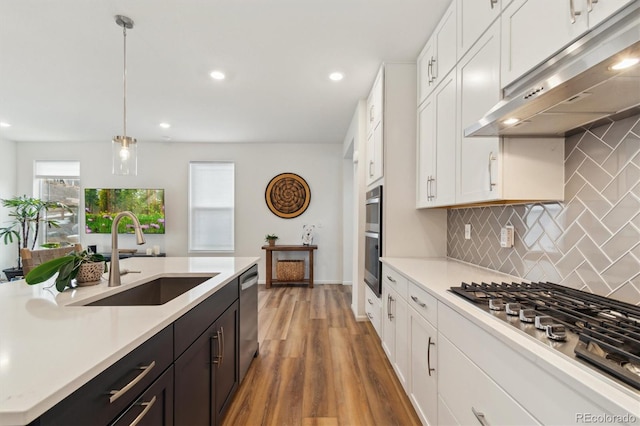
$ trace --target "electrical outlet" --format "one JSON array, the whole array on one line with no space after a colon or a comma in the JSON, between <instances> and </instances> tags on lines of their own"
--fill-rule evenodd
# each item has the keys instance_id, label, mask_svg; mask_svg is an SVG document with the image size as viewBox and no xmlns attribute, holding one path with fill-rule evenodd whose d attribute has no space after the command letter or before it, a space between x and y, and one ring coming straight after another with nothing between
<instances>
[{"instance_id":1,"label":"electrical outlet","mask_svg":"<svg viewBox=\"0 0 640 426\"><path fill-rule=\"evenodd\" d=\"M471 238L471 224L465 224L464 232L464 236L465 240L470 240Z\"/></svg>"},{"instance_id":2,"label":"electrical outlet","mask_svg":"<svg viewBox=\"0 0 640 426\"><path fill-rule=\"evenodd\" d=\"M500 240L500 246L504 248L512 248L514 244L514 227L511 225L507 225L501 229Z\"/></svg>"}]
</instances>

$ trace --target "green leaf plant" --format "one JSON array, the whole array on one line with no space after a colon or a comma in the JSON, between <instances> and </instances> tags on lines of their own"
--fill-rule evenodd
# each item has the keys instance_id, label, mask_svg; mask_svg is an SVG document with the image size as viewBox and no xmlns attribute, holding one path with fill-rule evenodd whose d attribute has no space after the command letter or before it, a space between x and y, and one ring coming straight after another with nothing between
<instances>
[{"instance_id":1,"label":"green leaf plant","mask_svg":"<svg viewBox=\"0 0 640 426\"><path fill-rule=\"evenodd\" d=\"M71 281L76 278L81 264L95 262L103 262L106 260L103 255L85 250L81 252L72 252L64 256L47 261L37 266L28 273L25 278L26 282L31 285L42 283L58 273L55 283L56 289L60 292L64 291L67 287L72 287ZM108 271L106 262L104 272Z\"/></svg>"}]
</instances>

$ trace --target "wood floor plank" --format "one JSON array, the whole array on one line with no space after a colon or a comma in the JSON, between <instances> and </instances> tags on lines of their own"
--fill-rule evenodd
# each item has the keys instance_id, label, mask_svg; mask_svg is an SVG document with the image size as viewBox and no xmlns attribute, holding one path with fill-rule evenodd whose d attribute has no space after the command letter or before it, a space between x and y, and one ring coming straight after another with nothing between
<instances>
[{"instance_id":1,"label":"wood floor plank","mask_svg":"<svg viewBox=\"0 0 640 426\"><path fill-rule=\"evenodd\" d=\"M268 290L259 286L259 331L260 353L253 361L223 421L223 426L302 425L306 426L363 425L419 425L419 420L382 350L377 334L369 322L356 322L350 307L351 295L349 286L323 284L310 289L305 286L275 286Z\"/></svg>"}]
</instances>

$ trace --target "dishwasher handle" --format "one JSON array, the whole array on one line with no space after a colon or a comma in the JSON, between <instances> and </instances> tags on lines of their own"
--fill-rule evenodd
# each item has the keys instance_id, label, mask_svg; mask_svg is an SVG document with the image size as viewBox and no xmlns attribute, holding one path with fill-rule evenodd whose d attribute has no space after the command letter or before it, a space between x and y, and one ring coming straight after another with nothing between
<instances>
[{"instance_id":1,"label":"dishwasher handle","mask_svg":"<svg viewBox=\"0 0 640 426\"><path fill-rule=\"evenodd\" d=\"M258 282L258 275L256 274L251 276L251 277L244 281L240 284L240 290L243 291L257 284Z\"/></svg>"}]
</instances>

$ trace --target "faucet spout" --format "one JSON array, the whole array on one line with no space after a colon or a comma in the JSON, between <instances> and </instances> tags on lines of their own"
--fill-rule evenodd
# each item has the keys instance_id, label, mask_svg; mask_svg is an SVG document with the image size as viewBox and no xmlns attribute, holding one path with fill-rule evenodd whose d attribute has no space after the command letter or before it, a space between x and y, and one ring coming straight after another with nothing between
<instances>
[{"instance_id":1,"label":"faucet spout","mask_svg":"<svg viewBox=\"0 0 640 426\"><path fill-rule=\"evenodd\" d=\"M136 238L136 242L139 246L145 243L145 239L138 219L131 211L124 211L117 214L113 221L111 230L112 246L111 258L109 272L109 278L108 287L121 286L121 277L119 265L118 238L118 225L122 218L129 217L133 222Z\"/></svg>"}]
</instances>

